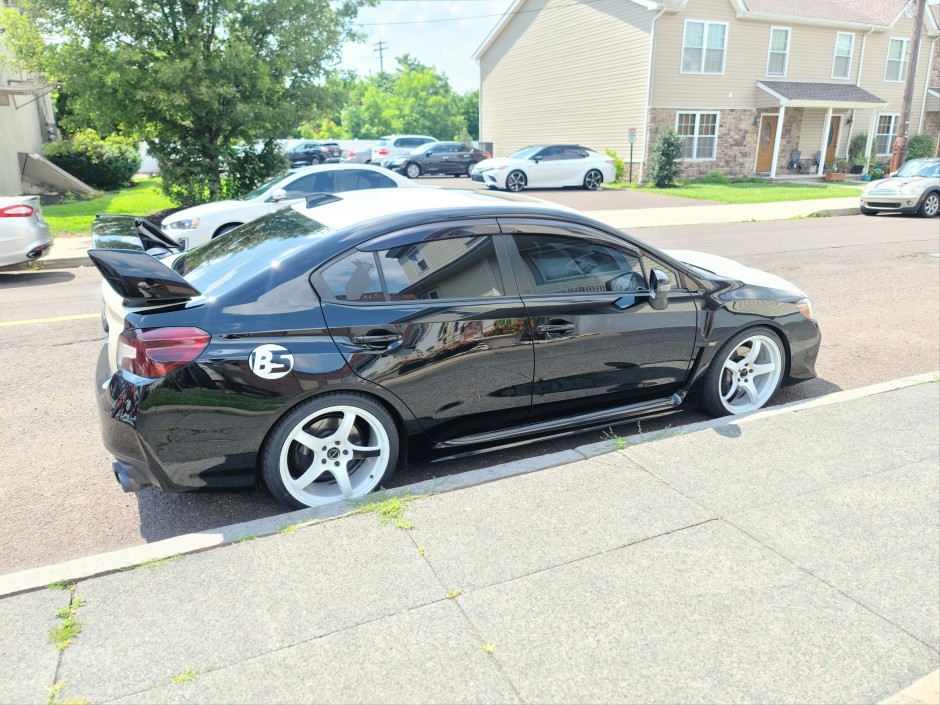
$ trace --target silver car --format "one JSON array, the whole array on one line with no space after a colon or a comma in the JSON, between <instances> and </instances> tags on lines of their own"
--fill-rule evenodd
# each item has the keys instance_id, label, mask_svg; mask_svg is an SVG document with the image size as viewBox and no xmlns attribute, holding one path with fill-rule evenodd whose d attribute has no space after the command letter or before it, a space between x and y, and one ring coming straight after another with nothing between
<instances>
[{"instance_id":1,"label":"silver car","mask_svg":"<svg viewBox=\"0 0 940 705\"><path fill-rule=\"evenodd\" d=\"M368 164L372 163L372 144L355 149L344 150L343 155L340 159L340 163L347 164Z\"/></svg>"},{"instance_id":2,"label":"silver car","mask_svg":"<svg viewBox=\"0 0 940 705\"><path fill-rule=\"evenodd\" d=\"M410 154L413 150L426 144L439 141L436 138L422 135L389 135L381 138L372 148L371 163L385 166L384 162L389 161L394 158Z\"/></svg>"},{"instance_id":3,"label":"silver car","mask_svg":"<svg viewBox=\"0 0 940 705\"><path fill-rule=\"evenodd\" d=\"M929 218L940 214L940 158L923 158L908 161L895 173L882 180L870 182L863 191L860 203L860 212L865 215L875 215L880 212L898 212L918 215Z\"/></svg>"},{"instance_id":4,"label":"silver car","mask_svg":"<svg viewBox=\"0 0 940 705\"><path fill-rule=\"evenodd\" d=\"M42 216L39 196L19 196L17 197L0 197L0 269L14 266L27 262L36 261L50 252L53 241L49 225Z\"/></svg>"}]
</instances>

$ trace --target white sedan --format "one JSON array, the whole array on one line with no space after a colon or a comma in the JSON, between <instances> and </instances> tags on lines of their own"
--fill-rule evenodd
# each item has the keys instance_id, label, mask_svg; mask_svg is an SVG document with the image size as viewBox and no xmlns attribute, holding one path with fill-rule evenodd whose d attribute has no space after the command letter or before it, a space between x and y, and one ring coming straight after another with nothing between
<instances>
[{"instance_id":1,"label":"white sedan","mask_svg":"<svg viewBox=\"0 0 940 705\"><path fill-rule=\"evenodd\" d=\"M504 189L516 192L526 188L579 186L589 190L597 190L604 181L610 182L615 180L615 169L613 159L589 149L575 145L537 145L524 148L506 157L483 160L476 165L471 174L472 179L494 189Z\"/></svg>"},{"instance_id":2,"label":"white sedan","mask_svg":"<svg viewBox=\"0 0 940 705\"><path fill-rule=\"evenodd\" d=\"M306 167L290 171L271 180L237 199L211 202L182 210L165 217L161 228L185 249L191 249L256 218L299 201L310 193L329 193L378 188L414 188L419 186L405 177L371 165L324 164Z\"/></svg>"}]
</instances>

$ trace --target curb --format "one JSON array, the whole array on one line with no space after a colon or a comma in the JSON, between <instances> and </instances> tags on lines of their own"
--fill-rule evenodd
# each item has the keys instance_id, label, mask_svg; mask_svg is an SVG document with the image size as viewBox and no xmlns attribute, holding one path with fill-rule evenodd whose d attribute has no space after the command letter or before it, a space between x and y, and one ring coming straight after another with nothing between
<instances>
[{"instance_id":1,"label":"curb","mask_svg":"<svg viewBox=\"0 0 940 705\"><path fill-rule=\"evenodd\" d=\"M888 699L882 701L879 705L938 705L940 701L940 670L936 670L911 685Z\"/></svg>"},{"instance_id":2,"label":"curb","mask_svg":"<svg viewBox=\"0 0 940 705\"><path fill-rule=\"evenodd\" d=\"M859 215L861 210L857 206L853 207L830 209L826 209L814 212L808 216L803 216L812 218L817 217L833 217L838 216Z\"/></svg>"},{"instance_id":3,"label":"curb","mask_svg":"<svg viewBox=\"0 0 940 705\"><path fill-rule=\"evenodd\" d=\"M0 598L44 588L56 581L77 581L123 570L145 563L184 554L195 553L238 542L247 537L261 537L274 534L288 526L337 518L355 511L359 506L375 499L375 494L353 501L342 501L320 507L296 511L195 533L187 534L155 542L0 576ZM566 450L400 487L385 492L386 497L405 495L439 494L588 459L617 451L610 440ZM798 401L730 419L725 417L697 423L671 430L664 436L662 431L637 434L625 439L629 445L690 434L709 429L739 425L783 414L793 413L806 409L836 404L934 381L940 373L932 372L802 401Z\"/></svg>"},{"instance_id":4,"label":"curb","mask_svg":"<svg viewBox=\"0 0 940 705\"><path fill-rule=\"evenodd\" d=\"M77 268L85 266L92 266L92 262L88 256L82 256L47 259L43 258L29 263L23 263L10 267L7 271L42 271L54 269ZM44 266L40 268L30 268L31 263L33 265L39 264Z\"/></svg>"}]
</instances>

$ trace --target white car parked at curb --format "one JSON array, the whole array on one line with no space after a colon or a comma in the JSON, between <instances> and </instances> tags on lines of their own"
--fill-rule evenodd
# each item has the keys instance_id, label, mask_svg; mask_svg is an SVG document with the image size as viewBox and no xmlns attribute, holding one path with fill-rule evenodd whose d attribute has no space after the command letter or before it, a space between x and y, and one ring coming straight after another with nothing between
<instances>
[{"instance_id":1,"label":"white car parked at curb","mask_svg":"<svg viewBox=\"0 0 940 705\"><path fill-rule=\"evenodd\" d=\"M322 164L293 170L271 180L237 199L211 202L182 210L165 217L161 228L185 249L191 249L256 218L299 201L309 193L335 193L347 191L382 188L414 188L418 186L406 177L372 165Z\"/></svg>"},{"instance_id":2,"label":"white car parked at curb","mask_svg":"<svg viewBox=\"0 0 940 705\"><path fill-rule=\"evenodd\" d=\"M489 159L479 162L471 173L472 179L494 189L504 189L516 192L528 187L533 188L579 186L589 190L597 190L603 182L615 181L614 159L578 145L536 145L524 148L506 157Z\"/></svg>"}]
</instances>

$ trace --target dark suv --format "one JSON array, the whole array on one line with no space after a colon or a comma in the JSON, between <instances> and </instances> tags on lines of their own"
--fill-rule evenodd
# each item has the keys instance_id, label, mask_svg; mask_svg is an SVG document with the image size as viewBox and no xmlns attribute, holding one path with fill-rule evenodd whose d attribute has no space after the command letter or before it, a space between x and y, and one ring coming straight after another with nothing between
<instances>
[{"instance_id":1,"label":"dark suv","mask_svg":"<svg viewBox=\"0 0 940 705\"><path fill-rule=\"evenodd\" d=\"M298 144L290 151L286 155L294 167L327 163L335 163L339 161L343 153L339 144L335 142L319 141L306 141Z\"/></svg>"},{"instance_id":2,"label":"dark suv","mask_svg":"<svg viewBox=\"0 0 940 705\"><path fill-rule=\"evenodd\" d=\"M479 162L490 158L490 154L459 142L433 142L421 146L413 150L410 154L393 158L382 163L388 168L411 178L416 178L422 175L439 175L469 176L471 168Z\"/></svg>"}]
</instances>

